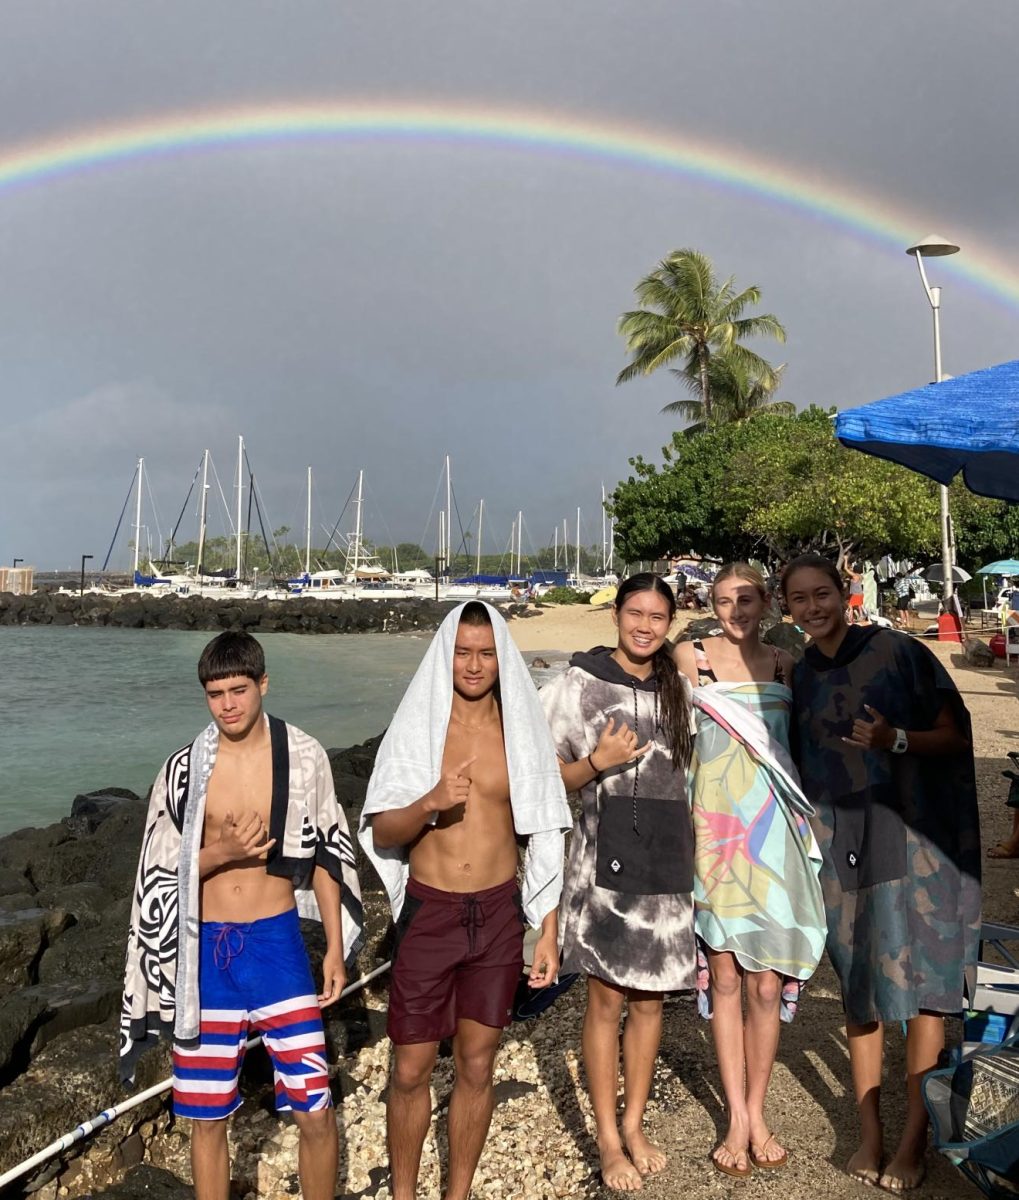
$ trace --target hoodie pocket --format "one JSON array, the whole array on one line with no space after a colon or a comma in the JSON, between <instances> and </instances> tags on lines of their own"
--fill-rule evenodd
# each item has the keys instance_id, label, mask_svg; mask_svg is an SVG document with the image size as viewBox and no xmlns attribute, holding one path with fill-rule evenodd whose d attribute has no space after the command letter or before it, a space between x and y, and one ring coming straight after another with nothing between
<instances>
[{"instance_id":1,"label":"hoodie pocket","mask_svg":"<svg viewBox=\"0 0 1019 1200\"><path fill-rule=\"evenodd\" d=\"M693 835L690 814L684 802L640 796L636 802L637 830L634 829L634 808L631 799L603 795L597 840L596 885L613 891L637 895L680 894L692 892L693 882Z\"/></svg>"}]
</instances>

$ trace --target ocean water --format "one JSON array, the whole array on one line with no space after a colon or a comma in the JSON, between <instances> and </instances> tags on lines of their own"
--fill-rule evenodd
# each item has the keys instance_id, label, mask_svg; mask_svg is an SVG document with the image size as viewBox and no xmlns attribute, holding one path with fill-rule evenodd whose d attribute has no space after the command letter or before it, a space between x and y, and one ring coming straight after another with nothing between
<instances>
[{"instance_id":1,"label":"ocean water","mask_svg":"<svg viewBox=\"0 0 1019 1200\"><path fill-rule=\"evenodd\" d=\"M27 825L46 825L67 814L75 794L114 785L146 794L163 759L193 738L209 719L196 669L201 650L213 634L203 632L64 627L0 627L0 835ZM385 729L430 640L426 637L393 635L307 636L280 633L259 635L266 652L269 687L266 710L304 728L328 748L349 746Z\"/></svg>"}]
</instances>

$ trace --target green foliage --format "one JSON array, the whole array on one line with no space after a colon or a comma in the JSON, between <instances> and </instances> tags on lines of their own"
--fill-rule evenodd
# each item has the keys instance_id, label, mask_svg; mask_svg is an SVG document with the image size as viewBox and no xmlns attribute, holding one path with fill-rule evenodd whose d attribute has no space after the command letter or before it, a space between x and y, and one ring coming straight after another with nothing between
<instances>
[{"instance_id":1,"label":"green foliage","mask_svg":"<svg viewBox=\"0 0 1019 1200\"><path fill-rule=\"evenodd\" d=\"M767 394L776 389L779 374L764 358L742 344L749 337L766 336L785 341L785 330L774 314L743 315L747 308L760 302L760 289L752 286L737 293L733 276L720 282L708 257L690 248L673 251L636 285L635 292L640 308L624 313L618 323L619 332L625 337L632 361L617 375L618 384L679 362L683 365L673 373L691 384L702 405L703 421L713 423L714 388L721 386L720 378L712 379L711 357L722 354L732 371L743 375L745 385L754 382Z\"/></svg>"},{"instance_id":2,"label":"green foliage","mask_svg":"<svg viewBox=\"0 0 1019 1200\"><path fill-rule=\"evenodd\" d=\"M809 551L841 556L932 553L938 542L938 511L935 485L906 469L844 448L835 440L830 414L813 407L790 418L764 411L738 424L716 426L691 439L678 432L664 451L665 462L660 470L639 457L630 461L635 473L617 486L611 500L620 552L629 560L691 551L722 559L755 556L779 561Z\"/></svg>"},{"instance_id":3,"label":"green foliage","mask_svg":"<svg viewBox=\"0 0 1019 1200\"><path fill-rule=\"evenodd\" d=\"M1019 556L1019 505L978 496L966 487L958 477L950 486L950 508L955 532L958 561L972 572L993 561Z\"/></svg>"},{"instance_id":4,"label":"green foliage","mask_svg":"<svg viewBox=\"0 0 1019 1200\"><path fill-rule=\"evenodd\" d=\"M590 592L580 592L572 588L564 587L554 587L540 597L542 604L564 605L579 604L590 604Z\"/></svg>"}]
</instances>

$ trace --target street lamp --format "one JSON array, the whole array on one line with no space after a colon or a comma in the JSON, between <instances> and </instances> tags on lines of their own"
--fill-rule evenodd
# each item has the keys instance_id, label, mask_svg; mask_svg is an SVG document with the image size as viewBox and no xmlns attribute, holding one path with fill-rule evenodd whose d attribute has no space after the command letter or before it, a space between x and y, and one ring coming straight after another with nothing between
<instances>
[{"instance_id":1,"label":"street lamp","mask_svg":"<svg viewBox=\"0 0 1019 1200\"><path fill-rule=\"evenodd\" d=\"M905 251L916 259L920 275L933 315L934 347L934 383L940 383L943 379L941 356L940 327L940 308L941 288L929 286L923 262L924 257L940 257L957 253L961 248L932 233ZM947 613L954 591L952 544L948 492L948 486L943 483L940 487L940 513L943 577L943 605Z\"/></svg>"},{"instance_id":2,"label":"street lamp","mask_svg":"<svg viewBox=\"0 0 1019 1200\"><path fill-rule=\"evenodd\" d=\"M24 558L18 557L14 557L12 563L12 568L16 569L19 563L25 561Z\"/></svg>"},{"instance_id":3,"label":"street lamp","mask_svg":"<svg viewBox=\"0 0 1019 1200\"><path fill-rule=\"evenodd\" d=\"M91 560L94 556L91 554L83 554L81 558L80 595L83 597L85 577L85 564L87 560Z\"/></svg>"}]
</instances>

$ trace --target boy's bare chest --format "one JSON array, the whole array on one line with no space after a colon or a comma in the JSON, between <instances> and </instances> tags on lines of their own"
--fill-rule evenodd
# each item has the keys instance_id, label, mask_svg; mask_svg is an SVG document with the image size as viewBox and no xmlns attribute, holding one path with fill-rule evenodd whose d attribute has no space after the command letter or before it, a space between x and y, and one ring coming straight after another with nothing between
<instances>
[{"instance_id":1,"label":"boy's bare chest","mask_svg":"<svg viewBox=\"0 0 1019 1200\"><path fill-rule=\"evenodd\" d=\"M267 750L251 756L230 756L219 754L208 784L206 804L206 828L218 827L228 812L236 820L246 813L255 813L268 825L271 805L272 787L271 751Z\"/></svg>"},{"instance_id":2,"label":"boy's bare chest","mask_svg":"<svg viewBox=\"0 0 1019 1200\"><path fill-rule=\"evenodd\" d=\"M497 721L477 731L450 720L443 755L443 773L473 757L474 761L462 772L472 780L472 793L478 798L496 802L508 802L510 793L509 778L501 726Z\"/></svg>"}]
</instances>

